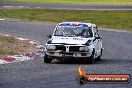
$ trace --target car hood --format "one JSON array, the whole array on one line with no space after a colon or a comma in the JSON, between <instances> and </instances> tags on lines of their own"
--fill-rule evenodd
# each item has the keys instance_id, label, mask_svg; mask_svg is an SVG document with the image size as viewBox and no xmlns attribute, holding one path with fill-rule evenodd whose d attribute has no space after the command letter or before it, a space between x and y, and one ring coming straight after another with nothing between
<instances>
[{"instance_id":1,"label":"car hood","mask_svg":"<svg viewBox=\"0 0 132 88\"><path fill-rule=\"evenodd\" d=\"M91 38L87 38L77 37L54 37L56 38L52 38L48 40L47 44L78 44L79 45L86 44L86 43L91 41Z\"/></svg>"}]
</instances>

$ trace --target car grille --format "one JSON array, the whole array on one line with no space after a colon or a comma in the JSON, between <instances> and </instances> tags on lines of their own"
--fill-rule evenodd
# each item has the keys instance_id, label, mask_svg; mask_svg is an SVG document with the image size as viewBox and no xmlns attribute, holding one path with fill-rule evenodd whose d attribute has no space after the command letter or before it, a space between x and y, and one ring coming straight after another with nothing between
<instances>
[{"instance_id":1,"label":"car grille","mask_svg":"<svg viewBox=\"0 0 132 88\"><path fill-rule=\"evenodd\" d=\"M81 52L79 50L80 46L70 46L69 48L69 52ZM66 47L62 45L56 45L56 49L54 50L61 50L65 52L66 52Z\"/></svg>"},{"instance_id":2,"label":"car grille","mask_svg":"<svg viewBox=\"0 0 132 88\"><path fill-rule=\"evenodd\" d=\"M80 46L70 46L69 51L70 52L79 52L79 50Z\"/></svg>"},{"instance_id":3,"label":"car grille","mask_svg":"<svg viewBox=\"0 0 132 88\"><path fill-rule=\"evenodd\" d=\"M66 51L66 47L61 45L60 47L60 45L56 45L56 50L59 50Z\"/></svg>"}]
</instances>

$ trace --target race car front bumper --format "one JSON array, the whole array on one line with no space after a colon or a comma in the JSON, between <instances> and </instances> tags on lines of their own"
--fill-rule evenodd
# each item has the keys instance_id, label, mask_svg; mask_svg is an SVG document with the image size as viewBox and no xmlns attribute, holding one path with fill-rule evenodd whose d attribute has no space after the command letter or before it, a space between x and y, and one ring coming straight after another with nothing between
<instances>
[{"instance_id":1,"label":"race car front bumper","mask_svg":"<svg viewBox=\"0 0 132 88\"><path fill-rule=\"evenodd\" d=\"M56 51L52 52L54 51L50 51L45 53L50 57L57 58L64 58L62 59L67 58L87 58L91 56L91 53L89 52L66 52Z\"/></svg>"}]
</instances>

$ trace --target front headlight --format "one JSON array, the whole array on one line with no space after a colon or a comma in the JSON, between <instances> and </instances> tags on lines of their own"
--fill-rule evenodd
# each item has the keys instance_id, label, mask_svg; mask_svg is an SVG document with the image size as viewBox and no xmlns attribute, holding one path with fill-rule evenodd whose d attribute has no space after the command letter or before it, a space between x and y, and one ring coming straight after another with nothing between
<instances>
[{"instance_id":1,"label":"front headlight","mask_svg":"<svg viewBox=\"0 0 132 88\"><path fill-rule=\"evenodd\" d=\"M47 45L46 49L47 47L47 50L53 50L53 52L56 48L56 46L51 45Z\"/></svg>"},{"instance_id":2,"label":"front headlight","mask_svg":"<svg viewBox=\"0 0 132 88\"><path fill-rule=\"evenodd\" d=\"M88 46L82 46L84 47L80 47L79 50L82 51L87 51L88 52L90 50Z\"/></svg>"}]
</instances>

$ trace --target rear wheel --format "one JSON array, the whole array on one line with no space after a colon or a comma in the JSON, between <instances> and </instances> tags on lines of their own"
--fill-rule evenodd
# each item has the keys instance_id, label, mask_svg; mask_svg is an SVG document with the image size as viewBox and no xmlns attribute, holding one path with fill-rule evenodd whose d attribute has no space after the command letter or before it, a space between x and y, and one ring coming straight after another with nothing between
<instances>
[{"instance_id":1,"label":"rear wheel","mask_svg":"<svg viewBox=\"0 0 132 88\"><path fill-rule=\"evenodd\" d=\"M44 62L47 63L51 63L52 59L47 56L49 55L45 54L44 58Z\"/></svg>"},{"instance_id":2,"label":"rear wheel","mask_svg":"<svg viewBox=\"0 0 132 88\"><path fill-rule=\"evenodd\" d=\"M94 51L93 49L92 54L90 57L89 62L90 64L94 64L95 62L95 49Z\"/></svg>"}]
</instances>

